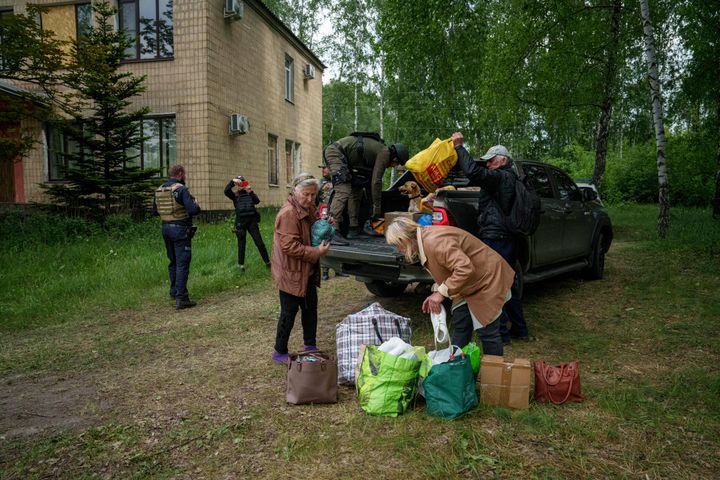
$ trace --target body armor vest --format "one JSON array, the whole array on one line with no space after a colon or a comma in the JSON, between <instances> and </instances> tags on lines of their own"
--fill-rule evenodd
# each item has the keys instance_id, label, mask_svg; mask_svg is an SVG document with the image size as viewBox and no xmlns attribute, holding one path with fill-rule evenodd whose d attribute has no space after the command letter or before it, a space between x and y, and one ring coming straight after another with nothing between
<instances>
[{"instance_id":1,"label":"body armor vest","mask_svg":"<svg viewBox=\"0 0 720 480\"><path fill-rule=\"evenodd\" d=\"M183 186L181 183L176 183L170 186L160 186L155 192L156 207L162 221L169 222L188 219L190 217L185 208L184 205L178 203L175 199L174 192Z\"/></svg>"}]
</instances>

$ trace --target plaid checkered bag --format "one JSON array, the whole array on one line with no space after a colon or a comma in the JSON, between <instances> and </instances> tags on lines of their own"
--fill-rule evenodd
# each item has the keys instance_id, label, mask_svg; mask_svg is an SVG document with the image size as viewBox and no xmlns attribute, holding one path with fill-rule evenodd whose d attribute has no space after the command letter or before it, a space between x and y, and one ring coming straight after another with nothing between
<instances>
[{"instance_id":1,"label":"plaid checkered bag","mask_svg":"<svg viewBox=\"0 0 720 480\"><path fill-rule=\"evenodd\" d=\"M379 345L392 337L399 337L404 341L411 344L412 331L410 325L410 319L385 310L380 304L376 302L356 313L349 315L336 326L337 359L338 375L338 384L353 384L355 380L355 370L361 345Z\"/></svg>"}]
</instances>

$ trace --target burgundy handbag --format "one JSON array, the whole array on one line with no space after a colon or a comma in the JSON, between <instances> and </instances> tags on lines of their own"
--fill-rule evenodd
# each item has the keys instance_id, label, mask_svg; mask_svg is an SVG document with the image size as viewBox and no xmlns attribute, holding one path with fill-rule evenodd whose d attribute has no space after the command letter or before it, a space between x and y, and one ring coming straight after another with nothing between
<instances>
[{"instance_id":1,"label":"burgundy handbag","mask_svg":"<svg viewBox=\"0 0 720 480\"><path fill-rule=\"evenodd\" d=\"M288 403L295 404L324 403L337 403L337 363L335 357L317 350L310 352L298 352L289 354L286 399Z\"/></svg>"},{"instance_id":2,"label":"burgundy handbag","mask_svg":"<svg viewBox=\"0 0 720 480\"><path fill-rule=\"evenodd\" d=\"M551 402L557 405L570 401L580 402L584 400L581 394L581 387L579 365L577 361L573 361L568 363L564 362L557 366L549 365L542 360L534 362L535 382L535 400L539 402Z\"/></svg>"}]
</instances>

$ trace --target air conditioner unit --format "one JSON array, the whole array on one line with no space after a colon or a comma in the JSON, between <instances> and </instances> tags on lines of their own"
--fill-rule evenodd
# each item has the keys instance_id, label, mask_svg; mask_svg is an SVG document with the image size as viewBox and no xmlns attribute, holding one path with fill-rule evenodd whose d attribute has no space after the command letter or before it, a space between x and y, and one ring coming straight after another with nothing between
<instances>
[{"instance_id":1,"label":"air conditioner unit","mask_svg":"<svg viewBox=\"0 0 720 480\"><path fill-rule=\"evenodd\" d=\"M306 79L314 79L315 75L315 66L311 64L306 64L303 70L305 80Z\"/></svg>"},{"instance_id":2,"label":"air conditioner unit","mask_svg":"<svg viewBox=\"0 0 720 480\"><path fill-rule=\"evenodd\" d=\"M238 113L234 113L230 115L229 133L232 135L237 135L244 134L248 133L249 129L249 122L247 117Z\"/></svg>"},{"instance_id":3,"label":"air conditioner unit","mask_svg":"<svg viewBox=\"0 0 720 480\"><path fill-rule=\"evenodd\" d=\"M240 0L225 0L224 14L224 18L229 21L239 20L243 17L244 13L244 3Z\"/></svg>"}]
</instances>

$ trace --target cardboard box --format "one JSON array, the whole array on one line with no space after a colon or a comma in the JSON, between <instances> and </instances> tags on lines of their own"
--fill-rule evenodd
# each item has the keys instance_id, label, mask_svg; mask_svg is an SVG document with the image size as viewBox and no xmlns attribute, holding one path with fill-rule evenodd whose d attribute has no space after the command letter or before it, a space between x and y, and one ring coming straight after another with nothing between
<instances>
[{"instance_id":1,"label":"cardboard box","mask_svg":"<svg viewBox=\"0 0 720 480\"><path fill-rule=\"evenodd\" d=\"M505 361L503 357L491 355L483 355L481 361L480 377L481 389L481 401L486 404L507 407L517 409L527 409L529 405L529 395L530 389L531 367L529 360L518 358L512 362Z\"/></svg>"},{"instance_id":2,"label":"cardboard box","mask_svg":"<svg viewBox=\"0 0 720 480\"><path fill-rule=\"evenodd\" d=\"M386 212L384 215L384 223L385 231L387 231L387 227L397 218L402 217L411 219L416 222L424 213L416 212L406 212L399 211L397 212Z\"/></svg>"}]
</instances>

